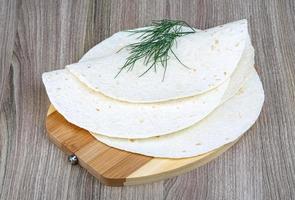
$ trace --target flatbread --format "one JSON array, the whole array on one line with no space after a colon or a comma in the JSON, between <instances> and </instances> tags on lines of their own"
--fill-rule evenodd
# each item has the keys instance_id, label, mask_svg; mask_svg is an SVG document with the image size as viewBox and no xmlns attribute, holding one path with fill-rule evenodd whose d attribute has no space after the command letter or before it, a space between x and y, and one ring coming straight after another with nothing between
<instances>
[{"instance_id":1,"label":"flatbread","mask_svg":"<svg viewBox=\"0 0 295 200\"><path fill-rule=\"evenodd\" d=\"M91 60L108 56L114 54L125 46L132 43L136 42L136 37L130 36L128 32L122 31L114 34L110 37L104 40L93 47L85 53L79 61L80 62L91 61ZM247 75L251 72L252 68L254 65L254 58L255 52L249 37L247 37L245 50L244 51L242 57L239 62L238 66L235 70L231 78L230 82L236 84L230 84L222 98L222 103L234 96L238 90L239 90L246 80ZM129 30L132 31L142 29L140 28ZM193 29L197 32L199 32L202 30L197 29Z\"/></svg>"},{"instance_id":2,"label":"flatbread","mask_svg":"<svg viewBox=\"0 0 295 200\"><path fill-rule=\"evenodd\" d=\"M249 40L245 52L228 85L227 82L215 89L202 95L182 99L159 103L143 104L138 104L116 101L88 88L77 79L65 70L60 70L43 74L43 80L49 97L51 102L60 113L70 122L74 124L90 131L112 137L127 138L144 138L168 134L188 127L196 123L205 117L217 107L221 103L235 94L237 90L241 87L249 70L254 62L254 52ZM97 55L94 53L100 51L105 47L94 47L95 51L92 55ZM91 59L91 56L86 56L83 60Z\"/></svg>"},{"instance_id":3,"label":"flatbread","mask_svg":"<svg viewBox=\"0 0 295 200\"><path fill-rule=\"evenodd\" d=\"M111 137L130 138L144 138L162 135L177 131L185 128L199 121L205 117L217 107L220 103L229 81L226 82L219 87L203 95L184 99L152 104L137 104L118 101L112 99L90 89L84 85L75 77L65 69L44 73L42 77L50 101L57 110L70 122L84 129ZM199 108L195 110L190 108Z\"/></svg>"},{"instance_id":4,"label":"flatbread","mask_svg":"<svg viewBox=\"0 0 295 200\"><path fill-rule=\"evenodd\" d=\"M156 74L152 71L139 78L139 77L147 68L141 60L136 63L133 70L129 72L122 71L118 77L114 78L118 72L119 68L123 66L130 52L123 48L120 52L108 56L66 66L67 69L90 88L112 98L123 101L144 103L159 102L202 94L217 87L226 81L231 75L237 66L245 49L245 44L249 37L247 29L247 20L241 20L234 22L181 37L177 41L177 45L172 48L179 59L187 66L191 68L190 70L184 67L173 56L168 62L168 66L164 81L162 81L164 71L163 67L158 67Z\"/></svg>"},{"instance_id":5,"label":"flatbread","mask_svg":"<svg viewBox=\"0 0 295 200\"><path fill-rule=\"evenodd\" d=\"M255 71L252 76L233 98L232 98L223 104L207 117L197 124L187 129L171 134L165 136L142 139L131 140L106 137L98 134L93 134L98 140L110 146L127 151L155 157L174 158L180 158L196 156L211 151L220 147L237 139L253 125L257 119L261 110L264 100L264 93L261 82L257 73Z\"/></svg>"}]
</instances>

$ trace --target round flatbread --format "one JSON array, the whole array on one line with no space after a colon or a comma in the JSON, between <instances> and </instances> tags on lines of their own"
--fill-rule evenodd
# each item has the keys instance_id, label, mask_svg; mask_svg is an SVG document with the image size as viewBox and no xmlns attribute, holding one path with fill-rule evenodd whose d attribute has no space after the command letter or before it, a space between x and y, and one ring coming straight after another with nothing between
<instances>
[{"instance_id":1,"label":"round flatbread","mask_svg":"<svg viewBox=\"0 0 295 200\"><path fill-rule=\"evenodd\" d=\"M127 151L155 157L174 158L180 158L196 156L211 151L220 147L237 139L253 125L258 117L264 101L264 93L260 79L253 68L254 73L251 77L235 96L223 104L207 117L197 124L191 127L173 134L170 134L165 136L142 139L131 140L106 137L98 134L93 134L98 140L110 146Z\"/></svg>"},{"instance_id":2,"label":"round flatbread","mask_svg":"<svg viewBox=\"0 0 295 200\"><path fill-rule=\"evenodd\" d=\"M113 34L111 37L104 40L93 47L85 53L82 57L79 62L91 61L91 60L108 56L114 54L125 46L132 43L136 42L136 37L132 36L130 37L128 32L124 31ZM255 52L249 37L248 37L246 41L246 46L241 59L237 67L234 72L230 78L230 83L227 88L225 93L222 98L222 103L229 99L236 94L236 93L242 86L246 80L247 75L251 72L252 68L254 65L254 56ZM196 32L200 32L202 30L195 29ZM138 29L132 29L135 30L140 30Z\"/></svg>"},{"instance_id":3,"label":"round flatbread","mask_svg":"<svg viewBox=\"0 0 295 200\"><path fill-rule=\"evenodd\" d=\"M159 102L202 94L217 87L226 81L231 75L237 66L245 49L245 44L248 38L247 24L247 20L243 20L231 23L184 36L177 39L177 45L171 47L177 56L189 69L185 68L173 55L168 61L168 65L164 81L163 80L164 68L159 66L156 73L152 71L139 78L139 77L147 68L142 60L136 62L133 70L128 72L122 71L116 79L115 77L119 70L124 64L129 54L128 49L123 49L117 53L111 55L108 52L115 50L110 47L105 55L109 55L91 60L66 66L66 68L82 82L92 89L115 99L130 102L144 103ZM117 34L118 41L126 35ZM105 40L104 44L111 44ZM109 45L102 45L105 47Z\"/></svg>"},{"instance_id":4,"label":"round flatbread","mask_svg":"<svg viewBox=\"0 0 295 200\"><path fill-rule=\"evenodd\" d=\"M185 128L199 121L205 117L219 105L225 91L228 86L228 81L223 84L219 87L203 95L183 99L160 103L150 104L137 104L118 101L112 99L90 89L84 85L75 77L65 69L44 73L42 77L45 87L51 103L68 121L84 129L111 137L130 138L144 138L162 135L177 131ZM194 107L198 109L195 110L191 109Z\"/></svg>"},{"instance_id":5,"label":"round flatbread","mask_svg":"<svg viewBox=\"0 0 295 200\"><path fill-rule=\"evenodd\" d=\"M138 104L116 101L88 88L77 79L65 70L61 70L43 74L43 80L50 100L59 112L70 122L85 129L111 137L130 138L144 138L168 134L188 127L196 123L205 117L217 107L221 103L235 94L237 90L241 87L249 70L253 66L254 60L254 52L249 40L246 49L239 65L231 77L229 84L225 83L213 90L204 94L179 100L158 103L144 104ZM93 55L106 48L98 45L91 50ZM93 58L90 53L83 57L84 61ZM111 45L110 48L115 48ZM197 109L190 109L193 107Z\"/></svg>"}]
</instances>

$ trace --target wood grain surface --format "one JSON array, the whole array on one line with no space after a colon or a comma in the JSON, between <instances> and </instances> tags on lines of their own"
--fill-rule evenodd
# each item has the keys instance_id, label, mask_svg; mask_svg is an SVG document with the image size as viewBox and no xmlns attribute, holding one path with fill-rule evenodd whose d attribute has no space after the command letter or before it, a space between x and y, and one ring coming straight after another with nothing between
<instances>
[{"instance_id":1,"label":"wood grain surface","mask_svg":"<svg viewBox=\"0 0 295 200\"><path fill-rule=\"evenodd\" d=\"M0 198L4 200L23 199L126 199L204 199L208 200L223 199L295 199L295 48L295 1L289 0L146 0L0 0ZM44 122L49 102L41 81L41 74L46 71L62 68L67 64L78 61L83 54L94 45L116 31L146 25L153 19L163 18L182 19L199 28L205 28L244 18L249 20L253 45L256 51L256 61L266 94L266 101L259 120L249 132L230 150L212 162L189 173L167 180L150 184L115 188L104 186L82 168L69 165L66 160L66 155L48 141L45 129Z\"/></svg>"}]
</instances>

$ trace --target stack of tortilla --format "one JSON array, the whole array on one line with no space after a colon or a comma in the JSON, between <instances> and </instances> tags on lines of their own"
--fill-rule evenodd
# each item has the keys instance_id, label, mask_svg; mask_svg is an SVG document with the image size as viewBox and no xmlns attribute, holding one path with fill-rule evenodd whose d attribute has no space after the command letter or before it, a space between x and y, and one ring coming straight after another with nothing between
<instances>
[{"instance_id":1,"label":"stack of tortilla","mask_svg":"<svg viewBox=\"0 0 295 200\"><path fill-rule=\"evenodd\" d=\"M56 109L69 122L89 131L98 140L110 146L127 151L155 157L176 158L193 157L211 151L236 140L252 126L258 117L264 101L264 93L260 79L254 67L254 52L248 32L246 20L241 20L205 30L198 30L194 33L177 38L177 44L172 47L175 54L188 68L183 67L177 59L172 57L168 60L166 73L163 81L164 68L159 67L156 71L151 71L143 76L139 77L147 68L141 59L136 64L132 71L123 71L115 78L118 71L124 64L129 54L128 50L122 47L139 41L137 37L127 32L119 32L98 44L83 56L79 63L75 63L67 66L63 69L44 73L42 77L50 101Z\"/></svg>"}]
</instances>

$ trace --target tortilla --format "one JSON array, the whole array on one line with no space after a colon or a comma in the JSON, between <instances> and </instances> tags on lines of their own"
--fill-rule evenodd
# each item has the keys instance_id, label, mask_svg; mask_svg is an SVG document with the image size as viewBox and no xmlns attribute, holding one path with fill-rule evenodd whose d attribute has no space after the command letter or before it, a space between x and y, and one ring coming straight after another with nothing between
<instances>
[{"instance_id":1,"label":"tortilla","mask_svg":"<svg viewBox=\"0 0 295 200\"><path fill-rule=\"evenodd\" d=\"M142 60L138 61L131 72L122 71L117 78L114 78L118 72L119 68L123 66L129 54L125 47L120 52L108 56L66 66L67 69L89 87L95 90L115 99L130 102L146 103L166 101L173 99L177 99L202 94L217 87L226 81L231 75L237 66L245 49L245 42L249 39L246 20L242 20L184 36L177 39L177 46L171 47L177 56L189 69L185 68L173 55L168 61L168 66L164 81L163 80L164 67L158 66L156 74L152 71L139 78L140 75L147 69Z\"/></svg>"},{"instance_id":2,"label":"tortilla","mask_svg":"<svg viewBox=\"0 0 295 200\"><path fill-rule=\"evenodd\" d=\"M217 107L221 103L235 94L235 93L242 85L249 70L254 62L254 52L249 40L245 52L237 68L232 76L229 84L225 83L221 86L202 95L176 100L166 102L146 104L138 104L116 101L90 89L81 83L73 76L64 70L59 70L54 72L44 73L43 80L49 97L51 102L62 115L70 122L74 124L90 131L112 137L127 138L144 138L168 134L188 127L196 123L205 117ZM95 52L103 51L104 47L96 46L92 55L97 55ZM92 59L87 53L83 60ZM198 109L190 109L193 107Z\"/></svg>"},{"instance_id":3,"label":"tortilla","mask_svg":"<svg viewBox=\"0 0 295 200\"><path fill-rule=\"evenodd\" d=\"M171 134L164 136L145 139L130 140L106 137L98 134L93 134L98 140L110 146L127 151L155 157L174 158L180 158L196 156L211 151L220 147L237 139L253 125L258 117L264 101L264 93L261 82L258 75L253 68L254 72L252 76L233 98L230 99L218 108L206 118L197 124L187 129Z\"/></svg>"},{"instance_id":4,"label":"tortilla","mask_svg":"<svg viewBox=\"0 0 295 200\"><path fill-rule=\"evenodd\" d=\"M43 79L45 85L51 102L56 108L67 120L76 125L91 131L113 137L130 138L143 138L166 134L180 130L192 125L205 117L217 107L223 101L231 97L241 86L247 73L244 73L252 66L254 61L253 52L253 48L249 46L247 53L241 60L240 65L233 74L228 87L225 85L199 96L186 98L184 99L152 104L134 104L114 100L92 90L80 83L75 77L63 70L44 74ZM83 113L83 115L76 115L76 113ZM193 107L199 109L191 109Z\"/></svg>"},{"instance_id":5,"label":"tortilla","mask_svg":"<svg viewBox=\"0 0 295 200\"><path fill-rule=\"evenodd\" d=\"M90 89L84 85L75 77L65 69L44 73L42 77L45 87L51 103L68 121L84 129L111 137L130 138L144 138L162 135L177 131L185 128L199 121L205 117L219 105L227 87L229 80L219 87L203 95L177 100L167 102L151 104L137 104L118 101L112 99ZM197 108L194 111L193 107Z\"/></svg>"},{"instance_id":6,"label":"tortilla","mask_svg":"<svg viewBox=\"0 0 295 200\"><path fill-rule=\"evenodd\" d=\"M83 62L88 61L95 59L104 57L109 55L114 54L125 46L132 43L136 42L136 37L130 36L128 32L122 31L112 35L112 36L106 39L93 47L87 52L83 55L79 62ZM249 36L246 41L246 46L241 59L239 62L238 66L235 70L233 75L231 77L231 82L236 84L230 84L226 91L226 92L222 98L222 103L229 99L236 94L236 93L244 83L246 80L247 73L248 75L254 65L254 49L252 45ZM200 32L202 30L195 29L196 32ZM139 30L140 28L131 30Z\"/></svg>"}]
</instances>

